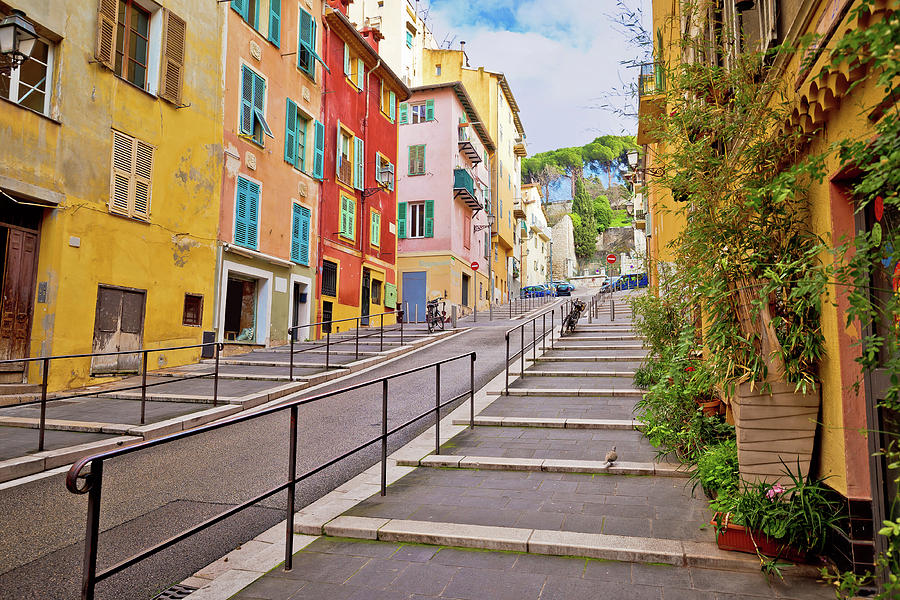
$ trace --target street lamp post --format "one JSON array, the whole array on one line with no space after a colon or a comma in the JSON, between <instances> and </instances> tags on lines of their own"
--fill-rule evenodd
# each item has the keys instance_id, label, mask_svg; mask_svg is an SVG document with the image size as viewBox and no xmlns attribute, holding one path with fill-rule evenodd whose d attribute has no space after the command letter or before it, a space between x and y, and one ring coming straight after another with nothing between
<instances>
[{"instance_id":1,"label":"street lamp post","mask_svg":"<svg viewBox=\"0 0 900 600\"><path fill-rule=\"evenodd\" d=\"M492 320L493 289L492 270L492 264L494 256L493 252L492 227L495 221L495 218L493 214L487 214L487 224L474 226L474 231L478 232L484 229L489 229L489 234L488 238L489 242L488 273L489 311L489 320Z\"/></svg>"},{"instance_id":2,"label":"street lamp post","mask_svg":"<svg viewBox=\"0 0 900 600\"><path fill-rule=\"evenodd\" d=\"M11 14L0 21L0 74L9 75L30 57L37 35L34 28L26 18L24 12L20 10L13 10Z\"/></svg>"}]
</instances>

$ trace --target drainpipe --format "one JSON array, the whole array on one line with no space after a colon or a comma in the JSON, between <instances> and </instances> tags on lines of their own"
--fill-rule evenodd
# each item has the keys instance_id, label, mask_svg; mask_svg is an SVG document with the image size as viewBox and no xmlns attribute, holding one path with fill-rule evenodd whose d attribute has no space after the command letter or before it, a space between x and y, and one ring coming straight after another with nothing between
<instances>
[{"instance_id":1,"label":"drainpipe","mask_svg":"<svg viewBox=\"0 0 900 600\"><path fill-rule=\"evenodd\" d=\"M364 92L366 96L365 113L363 120L363 131L364 151L368 149L369 144L368 135L368 129L370 97L370 77L373 72L382 65L382 60L379 54L379 58L375 66L366 73L365 80L365 88ZM360 234L361 251L363 251L363 260L364 262L366 253L364 249L368 247L369 235L368 231L370 227L362 227ZM366 199L364 193L361 194L360 209L361 217L364 216L365 201ZM365 167L363 170L363 190L365 190ZM360 217L360 223L364 223L364 219ZM362 159L365 165L365 154Z\"/></svg>"},{"instance_id":2,"label":"drainpipe","mask_svg":"<svg viewBox=\"0 0 900 600\"><path fill-rule=\"evenodd\" d=\"M325 182L325 163L327 152L323 156L323 180L319 182L318 207L318 214L317 269L315 281L316 288L314 296L316 300L316 315L315 322L323 322L323 315L321 289L323 270L323 223ZM327 107L328 102L327 85L329 74L323 67L322 82L321 107L320 111L323 125L326 123ZM323 41L323 52L327 62L329 41L331 34L330 28L324 18L326 4L323 0L322 11L322 22L326 32ZM343 77L343 65L340 73ZM327 138L327 127L324 134Z\"/></svg>"}]
</instances>

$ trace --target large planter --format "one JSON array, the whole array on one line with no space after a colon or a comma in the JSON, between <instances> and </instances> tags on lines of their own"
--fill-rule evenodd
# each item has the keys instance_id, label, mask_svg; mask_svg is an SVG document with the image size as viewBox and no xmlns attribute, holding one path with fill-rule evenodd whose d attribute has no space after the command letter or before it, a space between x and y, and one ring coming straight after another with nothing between
<instances>
[{"instance_id":1,"label":"large planter","mask_svg":"<svg viewBox=\"0 0 900 600\"><path fill-rule=\"evenodd\" d=\"M765 384L756 382L751 392L751 383L746 383L739 385L732 401L732 407L736 430L740 476L746 481L753 483L764 481L771 484L790 481L784 472L786 464L795 473L799 462L800 475L805 478L808 474L817 425L820 402L820 391L818 385L806 394L795 392L795 384L770 383L765 391Z\"/></svg>"},{"instance_id":2,"label":"large planter","mask_svg":"<svg viewBox=\"0 0 900 600\"><path fill-rule=\"evenodd\" d=\"M762 555L774 558L779 558L793 562L805 562L806 554L760 532L752 531L741 525L737 525L729 522L729 515L720 515L724 526L720 531L717 527L717 542L719 549L757 554L757 548ZM711 524L716 527L716 519L712 519Z\"/></svg>"}]
</instances>

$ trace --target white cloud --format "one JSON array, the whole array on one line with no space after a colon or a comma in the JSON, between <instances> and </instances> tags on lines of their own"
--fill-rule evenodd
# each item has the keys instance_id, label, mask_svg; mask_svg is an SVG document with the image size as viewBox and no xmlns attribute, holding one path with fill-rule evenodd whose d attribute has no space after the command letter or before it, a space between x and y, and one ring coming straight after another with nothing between
<instances>
[{"instance_id":1,"label":"white cloud","mask_svg":"<svg viewBox=\"0 0 900 600\"><path fill-rule=\"evenodd\" d=\"M483 66L489 70L503 72L507 77L520 108L520 116L526 131L530 154L567 146L581 145L602 134L635 133L637 120L617 116L599 108L608 92L637 77L636 69L628 69L620 62L635 59L638 53L615 28L607 16L616 8L611 0L493 0L491 8L509 7L515 15L517 32L499 29L498 24L483 22L471 23L472 4L465 0L433 0L428 21L438 42L454 39L454 49L463 40L472 66ZM650 0L635 0L648 6Z\"/></svg>"}]
</instances>

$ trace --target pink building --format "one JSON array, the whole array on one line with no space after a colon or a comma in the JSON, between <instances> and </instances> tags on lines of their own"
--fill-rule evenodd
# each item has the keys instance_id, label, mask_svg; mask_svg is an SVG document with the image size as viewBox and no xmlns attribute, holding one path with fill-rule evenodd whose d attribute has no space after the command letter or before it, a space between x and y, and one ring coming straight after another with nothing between
<instances>
[{"instance_id":1,"label":"pink building","mask_svg":"<svg viewBox=\"0 0 900 600\"><path fill-rule=\"evenodd\" d=\"M426 299L441 298L446 300L448 314L452 305L457 305L461 315L471 312L475 306L486 311L488 300L488 259L490 251L490 234L486 210L490 210L490 164L496 148L461 81L413 88L409 101L399 105L398 118L400 126L397 177L398 203L398 279L400 283L399 295L409 321L424 320Z\"/></svg>"}]
</instances>

